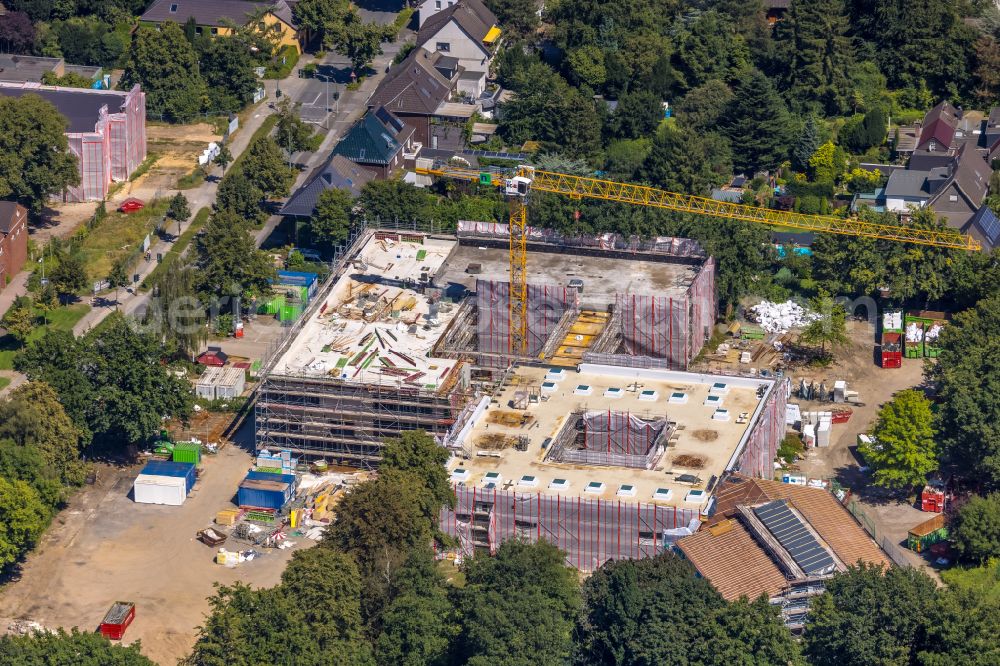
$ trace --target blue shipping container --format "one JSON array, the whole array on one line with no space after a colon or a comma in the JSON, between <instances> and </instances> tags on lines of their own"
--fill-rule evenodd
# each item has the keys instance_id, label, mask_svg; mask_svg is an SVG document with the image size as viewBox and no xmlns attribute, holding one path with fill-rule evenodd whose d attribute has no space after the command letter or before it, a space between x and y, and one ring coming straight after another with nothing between
<instances>
[{"instance_id":1,"label":"blue shipping container","mask_svg":"<svg viewBox=\"0 0 1000 666\"><path fill-rule=\"evenodd\" d=\"M291 499L294 492L294 486L295 476L288 474L277 474L254 471L250 471L240 485L237 498L240 507L252 507L279 510Z\"/></svg>"},{"instance_id":2,"label":"blue shipping container","mask_svg":"<svg viewBox=\"0 0 1000 666\"><path fill-rule=\"evenodd\" d=\"M196 476L195 464L187 462L157 461L149 461L140 474L148 475L176 477L182 477L186 479L186 492L189 494L195 484Z\"/></svg>"}]
</instances>

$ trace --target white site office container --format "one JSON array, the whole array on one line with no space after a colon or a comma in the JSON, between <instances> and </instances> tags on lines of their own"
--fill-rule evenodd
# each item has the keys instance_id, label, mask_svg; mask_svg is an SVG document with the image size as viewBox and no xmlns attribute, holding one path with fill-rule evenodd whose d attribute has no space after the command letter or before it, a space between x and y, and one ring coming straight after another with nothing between
<instances>
[{"instance_id":1,"label":"white site office container","mask_svg":"<svg viewBox=\"0 0 1000 666\"><path fill-rule=\"evenodd\" d=\"M209 400L214 400L216 396L216 383L221 373L221 369L217 367L208 367L205 371L197 380L196 387L196 395L201 398Z\"/></svg>"},{"instance_id":2,"label":"white site office container","mask_svg":"<svg viewBox=\"0 0 1000 666\"><path fill-rule=\"evenodd\" d=\"M142 503L160 504L178 506L183 504L187 496L186 480L182 477L151 475L140 474L136 479L134 485L134 502Z\"/></svg>"},{"instance_id":3,"label":"white site office container","mask_svg":"<svg viewBox=\"0 0 1000 666\"><path fill-rule=\"evenodd\" d=\"M241 368L231 367L223 368L215 384L215 397L218 399L231 399L240 396L244 392L245 384L245 371Z\"/></svg>"}]
</instances>

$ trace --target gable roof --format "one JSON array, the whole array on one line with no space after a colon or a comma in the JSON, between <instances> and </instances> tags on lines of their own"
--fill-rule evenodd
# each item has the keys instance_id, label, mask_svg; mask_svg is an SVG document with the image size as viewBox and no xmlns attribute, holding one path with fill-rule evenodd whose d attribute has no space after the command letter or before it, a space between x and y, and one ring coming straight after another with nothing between
<instances>
[{"instance_id":1,"label":"gable roof","mask_svg":"<svg viewBox=\"0 0 1000 666\"><path fill-rule=\"evenodd\" d=\"M370 107L384 106L391 111L420 115L433 115L440 105L449 99L452 87L451 83L434 65L438 61L437 56L417 47L404 61L390 69L368 102Z\"/></svg>"},{"instance_id":2,"label":"gable roof","mask_svg":"<svg viewBox=\"0 0 1000 666\"><path fill-rule=\"evenodd\" d=\"M27 210L16 202L10 201L0 201L0 233L9 234L13 229L27 214Z\"/></svg>"},{"instance_id":3,"label":"gable roof","mask_svg":"<svg viewBox=\"0 0 1000 666\"><path fill-rule=\"evenodd\" d=\"M484 42L498 23L496 17L480 0L460 0L455 4L431 16L420 28L417 35L416 46L421 47L430 40L445 26L453 20L460 28L485 54L489 54Z\"/></svg>"},{"instance_id":4,"label":"gable roof","mask_svg":"<svg viewBox=\"0 0 1000 666\"><path fill-rule=\"evenodd\" d=\"M291 27L296 27L291 7L286 0L259 1L255 0L155 0L145 13L140 17L140 21L155 23L172 21L183 25L192 16L198 25L218 27L231 23L238 25L245 25L252 15L261 9L268 8L269 12Z\"/></svg>"},{"instance_id":5,"label":"gable roof","mask_svg":"<svg viewBox=\"0 0 1000 666\"><path fill-rule=\"evenodd\" d=\"M989 252L1000 246L1000 220L992 210L986 205L982 205L962 231L971 235L981 242L984 251Z\"/></svg>"},{"instance_id":6,"label":"gable roof","mask_svg":"<svg viewBox=\"0 0 1000 666\"><path fill-rule=\"evenodd\" d=\"M977 150L969 144L963 144L959 149L952 163L950 177L948 183L954 183L973 208L977 208L984 200L989 186L989 182L992 170ZM942 186L931 199L928 204L933 205L934 201L939 198L946 188Z\"/></svg>"},{"instance_id":7,"label":"gable roof","mask_svg":"<svg viewBox=\"0 0 1000 666\"><path fill-rule=\"evenodd\" d=\"M928 198L930 194L927 188L927 183L929 171L925 170L907 170L895 170L889 177L884 188L886 197Z\"/></svg>"},{"instance_id":8,"label":"gable roof","mask_svg":"<svg viewBox=\"0 0 1000 666\"><path fill-rule=\"evenodd\" d=\"M741 522L732 518L729 523L716 530L703 529L693 535L681 539L676 543L682 553L725 599L732 601L744 595L753 600L762 594L774 596L787 586L786 577L765 550L759 546L751 534Z\"/></svg>"},{"instance_id":9,"label":"gable roof","mask_svg":"<svg viewBox=\"0 0 1000 666\"><path fill-rule=\"evenodd\" d=\"M295 192L280 210L280 214L307 217L314 213L320 194L326 190L335 188L349 190L354 197L359 196L362 186L375 179L375 174L340 155L333 154L324 164L316 168L307 179L304 185Z\"/></svg>"},{"instance_id":10,"label":"gable roof","mask_svg":"<svg viewBox=\"0 0 1000 666\"><path fill-rule=\"evenodd\" d=\"M716 511L707 523L712 524L735 514L739 505L750 505L782 499L788 501L829 545L838 558L849 566L859 560L873 564L890 564L882 551L834 496L825 489L793 485L771 480L746 478L740 475L733 475L720 485L716 493Z\"/></svg>"},{"instance_id":11,"label":"gable roof","mask_svg":"<svg viewBox=\"0 0 1000 666\"><path fill-rule=\"evenodd\" d=\"M954 139L957 126L962 113L948 102L941 102L930 110L925 116L922 129L916 148L921 151L928 148L932 141L936 144L936 150L947 151L951 146Z\"/></svg>"},{"instance_id":12,"label":"gable roof","mask_svg":"<svg viewBox=\"0 0 1000 666\"><path fill-rule=\"evenodd\" d=\"M371 110L353 126L334 148L333 155L340 155L358 163L383 165L388 164L401 149L406 140L413 134L413 128L404 124L384 107L380 106Z\"/></svg>"}]
</instances>

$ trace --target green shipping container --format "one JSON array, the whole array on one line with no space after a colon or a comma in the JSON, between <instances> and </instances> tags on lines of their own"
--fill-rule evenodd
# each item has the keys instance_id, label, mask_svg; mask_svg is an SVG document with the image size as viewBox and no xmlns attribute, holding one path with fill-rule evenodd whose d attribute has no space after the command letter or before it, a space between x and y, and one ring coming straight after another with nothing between
<instances>
[{"instance_id":1,"label":"green shipping container","mask_svg":"<svg viewBox=\"0 0 1000 666\"><path fill-rule=\"evenodd\" d=\"M904 357L907 358L920 358L924 356L924 342L912 343L906 340L904 350L905 348Z\"/></svg>"},{"instance_id":2,"label":"green shipping container","mask_svg":"<svg viewBox=\"0 0 1000 666\"><path fill-rule=\"evenodd\" d=\"M279 320L283 322L290 321L294 321L301 314L303 309L301 305L294 304L290 305L285 304L281 308L279 314Z\"/></svg>"},{"instance_id":3,"label":"green shipping container","mask_svg":"<svg viewBox=\"0 0 1000 666\"><path fill-rule=\"evenodd\" d=\"M200 464L201 460L201 445L196 443L188 442L181 442L174 445L172 458L173 462L180 462Z\"/></svg>"},{"instance_id":4,"label":"green shipping container","mask_svg":"<svg viewBox=\"0 0 1000 666\"><path fill-rule=\"evenodd\" d=\"M261 305L258 310L258 314L276 315L279 314L280 309L285 303L285 298L283 295L279 295L272 298Z\"/></svg>"}]
</instances>

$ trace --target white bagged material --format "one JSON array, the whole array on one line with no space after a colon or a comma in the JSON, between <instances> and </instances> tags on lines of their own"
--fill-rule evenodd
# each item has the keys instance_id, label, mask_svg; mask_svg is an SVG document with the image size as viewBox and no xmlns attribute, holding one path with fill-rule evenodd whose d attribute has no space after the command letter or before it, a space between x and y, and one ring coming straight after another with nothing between
<instances>
[{"instance_id":1,"label":"white bagged material","mask_svg":"<svg viewBox=\"0 0 1000 666\"><path fill-rule=\"evenodd\" d=\"M768 301L762 301L749 309L751 313L763 330L769 333L773 333L781 331L786 331L792 328L803 326L816 319L817 315L808 311L801 306L791 301L776 303Z\"/></svg>"}]
</instances>

